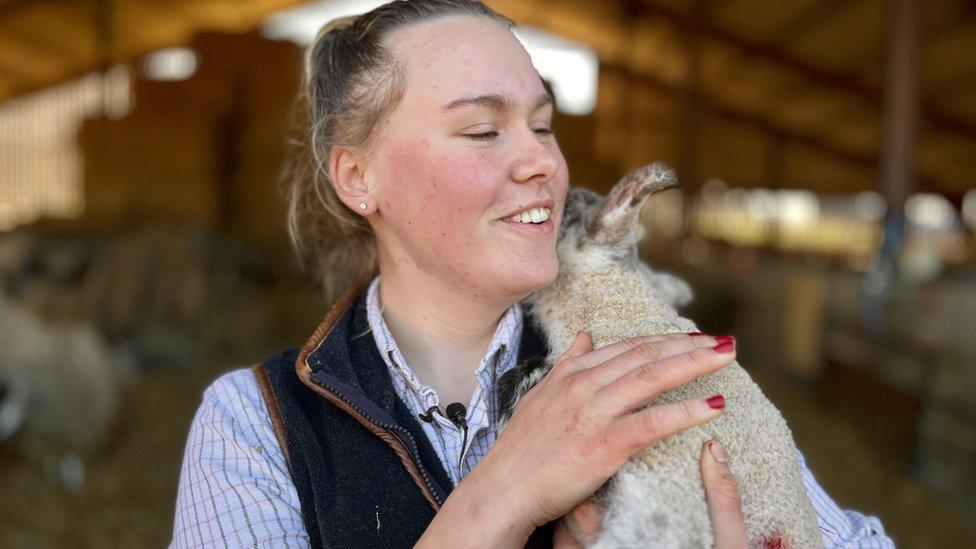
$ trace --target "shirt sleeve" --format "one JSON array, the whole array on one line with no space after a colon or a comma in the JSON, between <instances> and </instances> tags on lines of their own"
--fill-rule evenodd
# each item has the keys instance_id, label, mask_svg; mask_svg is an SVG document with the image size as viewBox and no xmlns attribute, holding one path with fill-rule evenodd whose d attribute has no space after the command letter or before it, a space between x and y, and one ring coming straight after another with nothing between
<instances>
[{"instance_id":1,"label":"shirt sleeve","mask_svg":"<svg viewBox=\"0 0 976 549\"><path fill-rule=\"evenodd\" d=\"M895 546L891 538L887 536L880 521L877 517L865 515L853 510L843 510L831 499L817 482L809 469L802 454L797 449L797 456L805 486L813 504L826 548L863 549L894 549Z\"/></svg>"},{"instance_id":2,"label":"shirt sleeve","mask_svg":"<svg viewBox=\"0 0 976 549\"><path fill-rule=\"evenodd\" d=\"M209 547L309 547L309 540L302 518L298 496L273 430L268 412L253 374L249 369L239 369L221 376L204 391L203 400L192 421L184 453L178 488L171 548Z\"/></svg>"}]
</instances>

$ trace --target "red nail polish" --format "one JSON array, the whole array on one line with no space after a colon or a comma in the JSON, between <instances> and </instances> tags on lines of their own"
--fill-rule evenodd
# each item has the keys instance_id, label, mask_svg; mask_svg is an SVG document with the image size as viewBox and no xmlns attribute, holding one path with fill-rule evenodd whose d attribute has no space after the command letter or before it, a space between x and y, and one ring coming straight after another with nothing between
<instances>
[{"instance_id":1,"label":"red nail polish","mask_svg":"<svg viewBox=\"0 0 976 549\"><path fill-rule=\"evenodd\" d=\"M717 352L725 353L730 352L735 349L735 338L731 336L719 336L715 339L718 343L712 348Z\"/></svg>"},{"instance_id":2,"label":"red nail polish","mask_svg":"<svg viewBox=\"0 0 976 549\"><path fill-rule=\"evenodd\" d=\"M692 332L688 333L688 335L693 336L697 336L706 335L706 334L702 332L696 331L697 332Z\"/></svg>"},{"instance_id":3,"label":"red nail polish","mask_svg":"<svg viewBox=\"0 0 976 549\"><path fill-rule=\"evenodd\" d=\"M717 394L705 399L709 407L715 409L723 409L725 406L725 398L721 394Z\"/></svg>"}]
</instances>

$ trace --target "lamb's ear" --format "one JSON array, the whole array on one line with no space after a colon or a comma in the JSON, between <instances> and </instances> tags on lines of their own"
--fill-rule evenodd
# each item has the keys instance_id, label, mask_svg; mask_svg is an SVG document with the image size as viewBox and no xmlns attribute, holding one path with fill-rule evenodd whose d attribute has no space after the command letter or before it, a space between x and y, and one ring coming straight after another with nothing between
<instances>
[{"instance_id":1,"label":"lamb's ear","mask_svg":"<svg viewBox=\"0 0 976 549\"><path fill-rule=\"evenodd\" d=\"M673 171L660 163L654 163L638 169L623 177L613 188L607 196L599 212L589 220L587 227L587 235L590 240L606 245L620 242L629 235L636 235L639 212L650 195L654 193L677 185L677 179Z\"/></svg>"}]
</instances>

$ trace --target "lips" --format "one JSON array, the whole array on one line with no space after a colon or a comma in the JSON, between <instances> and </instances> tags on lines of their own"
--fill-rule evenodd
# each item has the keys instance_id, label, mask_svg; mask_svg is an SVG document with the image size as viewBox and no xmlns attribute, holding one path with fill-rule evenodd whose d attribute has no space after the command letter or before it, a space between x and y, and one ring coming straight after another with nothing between
<instances>
[{"instance_id":1,"label":"lips","mask_svg":"<svg viewBox=\"0 0 976 549\"><path fill-rule=\"evenodd\" d=\"M551 234L554 230L554 225L551 218L543 222L537 224L533 223L528 223L516 222L505 219L501 220L500 221L512 230L525 235L544 235Z\"/></svg>"},{"instance_id":2,"label":"lips","mask_svg":"<svg viewBox=\"0 0 976 549\"><path fill-rule=\"evenodd\" d=\"M504 220L522 212L536 208L544 207L549 209L551 213L555 208L555 203L553 199L545 199L537 200L521 206L517 209L511 211L498 219Z\"/></svg>"},{"instance_id":3,"label":"lips","mask_svg":"<svg viewBox=\"0 0 976 549\"><path fill-rule=\"evenodd\" d=\"M512 216L506 219L515 222L523 222L540 223L550 218L551 216L551 211L547 208L543 207L541 208L533 208Z\"/></svg>"}]
</instances>

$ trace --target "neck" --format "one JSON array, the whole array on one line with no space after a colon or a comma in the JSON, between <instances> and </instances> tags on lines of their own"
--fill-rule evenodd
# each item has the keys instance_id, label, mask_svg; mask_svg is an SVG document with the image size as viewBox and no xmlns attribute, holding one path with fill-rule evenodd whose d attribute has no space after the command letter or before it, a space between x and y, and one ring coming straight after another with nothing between
<instances>
[{"instance_id":1,"label":"neck","mask_svg":"<svg viewBox=\"0 0 976 549\"><path fill-rule=\"evenodd\" d=\"M414 270L400 269L384 269L378 286L383 317L403 357L422 382L431 386L439 393L441 403L460 401L466 404L476 384L474 373L485 354L500 320L511 305L503 300L492 301L485 296L474 296L471 289L456 288L431 275Z\"/></svg>"}]
</instances>

